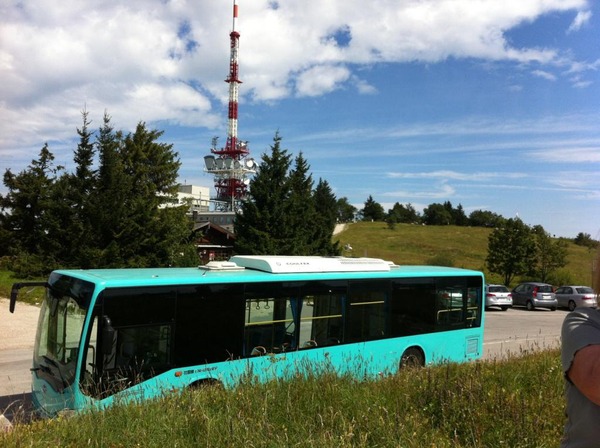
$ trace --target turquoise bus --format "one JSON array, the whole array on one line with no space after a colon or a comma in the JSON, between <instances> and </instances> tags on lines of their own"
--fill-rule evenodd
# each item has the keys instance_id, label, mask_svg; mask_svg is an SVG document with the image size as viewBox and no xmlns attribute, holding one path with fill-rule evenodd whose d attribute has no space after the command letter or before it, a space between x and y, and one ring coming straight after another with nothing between
<instances>
[{"instance_id":1,"label":"turquoise bus","mask_svg":"<svg viewBox=\"0 0 600 448\"><path fill-rule=\"evenodd\" d=\"M404 366L475 360L482 355L484 308L484 278L481 272L445 267L419 266L398 266L384 260L369 258L271 256L235 256L225 262L213 262L198 268L59 270L52 272L47 282L16 283L11 293L10 311L14 310L19 289L25 286L46 286L46 295L41 308L33 357L32 378L33 403L43 416L53 416L65 410L101 409L114 404L157 397L166 392L211 383L232 387L248 376L262 382L308 371L319 374L320 370L364 378L393 374Z\"/></svg>"}]
</instances>

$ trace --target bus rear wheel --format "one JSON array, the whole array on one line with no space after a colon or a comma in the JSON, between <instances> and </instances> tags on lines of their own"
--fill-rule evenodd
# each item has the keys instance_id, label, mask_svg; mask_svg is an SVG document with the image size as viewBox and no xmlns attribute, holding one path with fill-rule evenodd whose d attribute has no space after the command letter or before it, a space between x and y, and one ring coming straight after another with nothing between
<instances>
[{"instance_id":1,"label":"bus rear wheel","mask_svg":"<svg viewBox=\"0 0 600 448\"><path fill-rule=\"evenodd\" d=\"M423 367L425 364L425 360L423 352L418 348L414 347L410 347L404 351L400 360L400 369L415 367Z\"/></svg>"}]
</instances>

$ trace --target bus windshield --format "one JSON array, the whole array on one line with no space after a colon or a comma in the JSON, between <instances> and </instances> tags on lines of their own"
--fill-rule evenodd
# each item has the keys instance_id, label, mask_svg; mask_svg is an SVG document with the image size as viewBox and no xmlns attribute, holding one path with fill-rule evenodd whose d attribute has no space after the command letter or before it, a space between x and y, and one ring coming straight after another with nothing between
<instances>
[{"instance_id":1,"label":"bus windshield","mask_svg":"<svg viewBox=\"0 0 600 448\"><path fill-rule=\"evenodd\" d=\"M34 350L33 370L38 378L44 379L55 391L61 392L72 384L75 378L78 352L85 318L93 290L93 284L58 274L52 274L50 278L46 296L41 309Z\"/></svg>"}]
</instances>

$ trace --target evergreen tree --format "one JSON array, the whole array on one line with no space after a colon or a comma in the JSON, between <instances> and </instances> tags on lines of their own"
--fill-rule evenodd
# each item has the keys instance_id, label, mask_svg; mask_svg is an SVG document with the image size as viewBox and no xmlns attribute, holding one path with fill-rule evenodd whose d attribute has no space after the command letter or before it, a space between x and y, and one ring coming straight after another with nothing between
<instances>
[{"instance_id":1,"label":"evergreen tree","mask_svg":"<svg viewBox=\"0 0 600 448\"><path fill-rule=\"evenodd\" d=\"M134 133L126 136L123 142L121 154L124 172L128 179L129 196L124 199L127 205L125 223L119 236L119 247L124 258L130 266L159 266L172 264L174 255L185 242L190 229L186 214L186 207L165 207L165 205L172 202L178 188L176 182L180 163L170 144L156 142L164 132L146 129L145 123L139 123Z\"/></svg>"},{"instance_id":2,"label":"evergreen tree","mask_svg":"<svg viewBox=\"0 0 600 448\"><path fill-rule=\"evenodd\" d=\"M112 267L117 267L125 264L125 259L118 244L123 238L127 223L128 207L127 200L133 192L130 180L125 172L123 160L120 156L123 144L123 137L121 132L115 132L111 122L111 117L105 112L103 119L103 125L99 130L96 143L98 151L99 163L97 186L97 192L93 199L93 209L94 221L96 225L95 230L97 259L97 266Z\"/></svg>"},{"instance_id":3,"label":"evergreen tree","mask_svg":"<svg viewBox=\"0 0 600 448\"><path fill-rule=\"evenodd\" d=\"M5 243L3 255L22 254L21 259L27 263L24 274L43 274L57 266L86 267L164 266L181 263L194 249L190 241L191 224L186 215L187 207L168 207L176 194L178 186L176 182L180 163L171 145L158 142L163 132L147 129L143 123L138 124L135 132L123 137L122 132L114 132L107 113L94 145L87 112L83 110L83 127L77 129L79 143L74 153L75 171L71 174L65 173L58 177L63 167L53 167L54 157L46 144L42 149L38 160L34 160L27 170L15 175L8 169L3 177L9 192L6 196L0 196L0 242ZM94 170L96 147L98 152L99 168Z\"/></svg>"},{"instance_id":4,"label":"evergreen tree","mask_svg":"<svg viewBox=\"0 0 600 448\"><path fill-rule=\"evenodd\" d=\"M313 201L315 205L315 221L312 227L313 231L312 244L313 247L312 254L319 255L330 256L339 255L341 252L338 241L332 243L332 238L337 220L337 201L327 181L320 179L313 193Z\"/></svg>"},{"instance_id":5,"label":"evergreen tree","mask_svg":"<svg viewBox=\"0 0 600 448\"><path fill-rule=\"evenodd\" d=\"M371 195L370 195L365 202L362 212L362 221L384 221L386 216L384 209L381 205L375 201Z\"/></svg>"},{"instance_id":6,"label":"evergreen tree","mask_svg":"<svg viewBox=\"0 0 600 448\"><path fill-rule=\"evenodd\" d=\"M285 216L286 220L285 225L287 231L286 244L281 249L282 253L297 255L308 255L312 254L315 233L314 229L316 224L317 219L315 205L312 195L313 182L312 177L309 173L309 165L301 153L295 159L294 167L289 175L289 196L285 203Z\"/></svg>"},{"instance_id":7,"label":"evergreen tree","mask_svg":"<svg viewBox=\"0 0 600 448\"><path fill-rule=\"evenodd\" d=\"M252 255L264 255L268 254L277 255L285 254L288 230L284 227L287 221L285 205L290 193L288 171L291 165L291 157L286 150L281 149L281 137L276 132L270 154L263 154L257 172L249 186L248 199L242 203L241 211L236 215L235 226L235 232L236 236L235 249L237 253Z\"/></svg>"},{"instance_id":8,"label":"evergreen tree","mask_svg":"<svg viewBox=\"0 0 600 448\"><path fill-rule=\"evenodd\" d=\"M1 220L5 238L9 239L10 246L6 250L6 254L35 257L36 269L26 274L39 275L38 269L51 269L56 263L56 255L62 242L51 239L56 232L57 223L54 218L56 214L53 208L52 194L58 174L63 170L62 166L54 166L54 156L46 143L40 151L38 159L33 161L26 169L15 175L7 168L3 178L4 185L8 188L8 193L0 198Z\"/></svg>"},{"instance_id":9,"label":"evergreen tree","mask_svg":"<svg viewBox=\"0 0 600 448\"><path fill-rule=\"evenodd\" d=\"M55 220L60 223L57 234L53 235L53 239L63 242L59 256L62 265L85 268L91 267L90 258L91 249L96 245L93 221L93 209L92 198L96 191L96 172L93 168L95 152L94 142L92 142L93 134L89 129L90 122L88 117L88 113L85 109L82 113L83 123L81 128L76 128L80 139L74 154L75 174L64 174L59 180L55 186L52 199L56 206Z\"/></svg>"},{"instance_id":10,"label":"evergreen tree","mask_svg":"<svg viewBox=\"0 0 600 448\"><path fill-rule=\"evenodd\" d=\"M464 211L462 204L459 204L456 209L451 209L451 213L453 221L453 224L459 226L467 226L469 221Z\"/></svg>"},{"instance_id":11,"label":"evergreen tree","mask_svg":"<svg viewBox=\"0 0 600 448\"><path fill-rule=\"evenodd\" d=\"M488 254L486 260L486 265L491 272L504 276L504 284L508 286L516 276L526 274L528 271L536 249L535 240L531 229L519 219L507 219L503 227L494 230L490 235L488 241Z\"/></svg>"},{"instance_id":12,"label":"evergreen tree","mask_svg":"<svg viewBox=\"0 0 600 448\"><path fill-rule=\"evenodd\" d=\"M254 255L329 255L339 253L339 249L331 241L336 220L336 200L327 183L321 180L313 192L313 178L309 173L309 166L302 154L295 158L291 171L291 157L286 150L281 150L281 137L276 133L270 154L263 154L256 174L250 184L247 200L242 203L241 211L236 215L235 228L236 240L235 247L236 253Z\"/></svg>"}]
</instances>

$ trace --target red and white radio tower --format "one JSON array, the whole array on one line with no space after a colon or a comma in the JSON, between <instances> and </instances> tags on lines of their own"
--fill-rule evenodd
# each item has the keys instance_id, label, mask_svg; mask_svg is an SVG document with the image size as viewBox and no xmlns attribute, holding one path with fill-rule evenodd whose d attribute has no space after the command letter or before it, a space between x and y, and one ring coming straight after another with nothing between
<instances>
[{"instance_id":1,"label":"red and white radio tower","mask_svg":"<svg viewBox=\"0 0 600 448\"><path fill-rule=\"evenodd\" d=\"M237 135L238 123L238 108L239 86L241 82L238 77L238 55L240 34L236 30L236 25L238 14L237 0L233 0L233 28L230 34L230 62L229 75L225 81L229 84L228 129L226 146L217 150L217 136L212 139L211 155L205 156L206 171L214 175L215 181L216 196L215 201L217 210L234 212L238 210L246 196L250 175L255 173L256 164L254 160L247 157L250 152L246 141L239 140Z\"/></svg>"}]
</instances>

